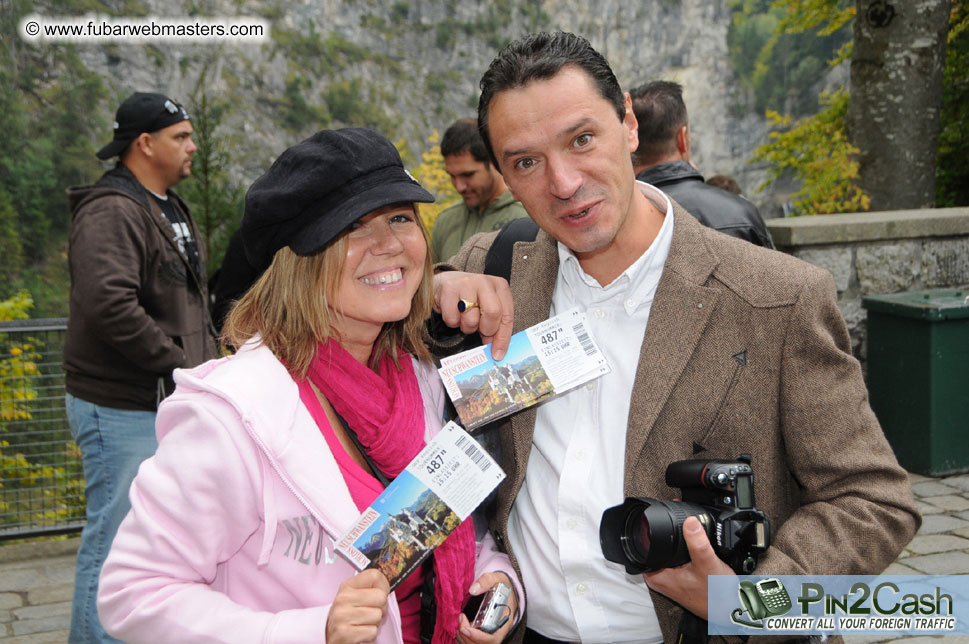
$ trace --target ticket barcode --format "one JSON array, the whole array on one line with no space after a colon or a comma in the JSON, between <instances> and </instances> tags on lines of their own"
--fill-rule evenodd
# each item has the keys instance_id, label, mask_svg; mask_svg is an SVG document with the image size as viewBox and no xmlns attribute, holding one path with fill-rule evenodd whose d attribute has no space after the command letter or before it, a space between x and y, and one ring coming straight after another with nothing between
<instances>
[{"instance_id":1,"label":"ticket barcode","mask_svg":"<svg viewBox=\"0 0 969 644\"><path fill-rule=\"evenodd\" d=\"M456 446L463 449L465 453L479 468L483 473L489 469L491 464L489 459L484 455L475 442L471 440L465 435L461 435L455 441Z\"/></svg>"},{"instance_id":2,"label":"ticket barcode","mask_svg":"<svg viewBox=\"0 0 969 644\"><path fill-rule=\"evenodd\" d=\"M579 324L573 326L573 330L576 334L577 338L586 354L590 356L596 354L596 349L583 324Z\"/></svg>"}]
</instances>

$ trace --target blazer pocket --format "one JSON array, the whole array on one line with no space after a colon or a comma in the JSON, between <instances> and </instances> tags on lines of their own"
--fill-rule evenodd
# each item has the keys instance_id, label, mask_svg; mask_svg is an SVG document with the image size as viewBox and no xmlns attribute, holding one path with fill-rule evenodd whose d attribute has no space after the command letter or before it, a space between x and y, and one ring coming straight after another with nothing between
<instances>
[{"instance_id":1,"label":"blazer pocket","mask_svg":"<svg viewBox=\"0 0 969 644\"><path fill-rule=\"evenodd\" d=\"M745 349L730 356L735 362L734 368L729 381L711 422L708 426L702 437L694 449L695 454L698 451L696 447L707 449L709 443L720 427L720 423L732 393L743 375L747 362L747 350Z\"/></svg>"}]
</instances>

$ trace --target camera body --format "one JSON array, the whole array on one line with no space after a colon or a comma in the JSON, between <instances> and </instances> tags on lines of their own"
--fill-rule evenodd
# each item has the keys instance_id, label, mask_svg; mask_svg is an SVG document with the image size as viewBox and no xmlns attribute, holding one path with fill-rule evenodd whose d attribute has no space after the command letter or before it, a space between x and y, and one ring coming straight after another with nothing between
<instances>
[{"instance_id":1,"label":"camera body","mask_svg":"<svg viewBox=\"0 0 969 644\"><path fill-rule=\"evenodd\" d=\"M681 565L689 561L689 555L682 532L683 522L690 516L696 516L706 532L717 555L739 574L749 574L755 567L757 559L770 545L769 517L754 505L754 476L750 455L743 454L734 460L715 460L697 459L672 462L666 469L666 484L681 489L681 501L667 501L650 498L627 497L623 504L605 510L600 525L600 544L606 560L624 565L627 573L638 574Z\"/></svg>"},{"instance_id":2,"label":"camera body","mask_svg":"<svg viewBox=\"0 0 969 644\"><path fill-rule=\"evenodd\" d=\"M487 633L494 633L510 619L503 614L508 604L512 590L506 583L499 582L483 594L471 597L465 607L464 611L472 626Z\"/></svg>"}]
</instances>

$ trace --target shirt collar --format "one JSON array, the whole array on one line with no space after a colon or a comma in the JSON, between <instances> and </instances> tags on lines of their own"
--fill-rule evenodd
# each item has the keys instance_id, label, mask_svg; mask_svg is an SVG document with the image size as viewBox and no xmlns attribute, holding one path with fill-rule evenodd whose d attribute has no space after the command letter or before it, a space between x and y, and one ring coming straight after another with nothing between
<instances>
[{"instance_id":1,"label":"shirt collar","mask_svg":"<svg viewBox=\"0 0 969 644\"><path fill-rule=\"evenodd\" d=\"M658 274L662 272L672 239L673 221L673 206L667 195L652 185L637 180L636 186L649 201L660 210L665 212L664 221L655 239L642 255L638 258L610 284L602 286L583 270L574 252L562 243L557 241L560 269L560 273L567 287L574 293L580 288L586 289L599 296L620 293L626 298L627 309L632 309L652 301L658 282Z\"/></svg>"}]
</instances>

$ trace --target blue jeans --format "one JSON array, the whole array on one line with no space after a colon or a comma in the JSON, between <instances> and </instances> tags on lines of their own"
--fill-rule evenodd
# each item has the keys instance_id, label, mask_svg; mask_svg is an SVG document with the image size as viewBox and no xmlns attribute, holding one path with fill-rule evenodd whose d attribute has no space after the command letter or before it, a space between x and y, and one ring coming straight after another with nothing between
<instances>
[{"instance_id":1,"label":"blue jeans","mask_svg":"<svg viewBox=\"0 0 969 644\"><path fill-rule=\"evenodd\" d=\"M96 606L99 574L118 527L130 508L128 493L130 485L142 461L154 454L157 447L155 431L155 412L116 409L93 404L67 393L65 401L70 430L82 453L85 479L86 511L87 522L82 532L77 563L69 640L69 644L86 644L106 642L120 642L105 633L99 621Z\"/></svg>"}]
</instances>

